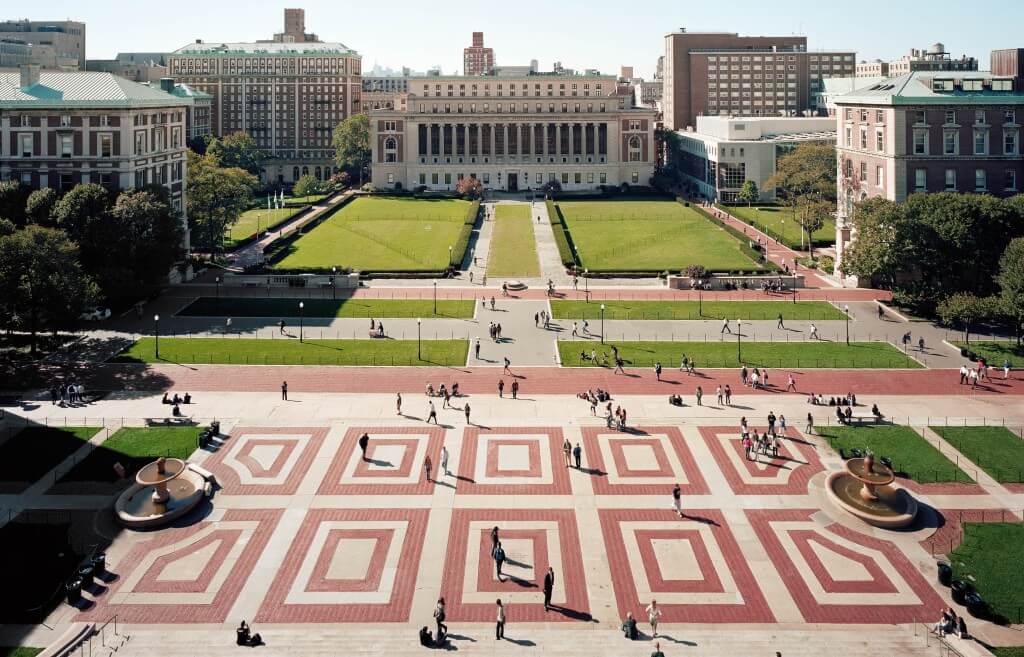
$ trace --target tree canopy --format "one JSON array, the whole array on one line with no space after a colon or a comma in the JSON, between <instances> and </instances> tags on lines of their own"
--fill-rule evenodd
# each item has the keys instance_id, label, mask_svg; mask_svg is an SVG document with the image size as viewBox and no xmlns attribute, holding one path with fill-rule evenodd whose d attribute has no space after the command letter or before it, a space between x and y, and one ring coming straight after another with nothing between
<instances>
[{"instance_id":1,"label":"tree canopy","mask_svg":"<svg viewBox=\"0 0 1024 657\"><path fill-rule=\"evenodd\" d=\"M301 177L293 184L292 195L296 197L305 197L321 193L321 182L314 176L308 174Z\"/></svg>"},{"instance_id":2,"label":"tree canopy","mask_svg":"<svg viewBox=\"0 0 1024 657\"><path fill-rule=\"evenodd\" d=\"M369 139L369 117L362 112L348 117L337 125L333 134L333 147L335 151L335 158L339 167L355 174L358 180L358 185L362 186L364 170L370 166L371 150Z\"/></svg>"},{"instance_id":3,"label":"tree canopy","mask_svg":"<svg viewBox=\"0 0 1024 657\"><path fill-rule=\"evenodd\" d=\"M1021 342L1022 332L1024 328L1024 238L1016 238L1010 242L1001 257L999 262L1000 270L997 278L1001 291L1001 309L1004 315L1012 321L1018 344Z\"/></svg>"},{"instance_id":4,"label":"tree canopy","mask_svg":"<svg viewBox=\"0 0 1024 657\"><path fill-rule=\"evenodd\" d=\"M738 194L738 200L748 204L748 208L753 203L758 202L761 195L756 182L748 179L744 181Z\"/></svg>"},{"instance_id":5,"label":"tree canopy","mask_svg":"<svg viewBox=\"0 0 1024 657\"><path fill-rule=\"evenodd\" d=\"M245 132L238 131L221 138L215 138L209 141L204 154L212 155L223 168L239 168L258 177L265 155L258 147L252 136Z\"/></svg>"},{"instance_id":6,"label":"tree canopy","mask_svg":"<svg viewBox=\"0 0 1024 657\"><path fill-rule=\"evenodd\" d=\"M200 248L214 251L222 247L225 232L252 203L253 192L259 183L256 177L240 168L227 168L220 166L216 157L212 153L202 156L189 152L188 157L188 215L194 244Z\"/></svg>"}]
</instances>

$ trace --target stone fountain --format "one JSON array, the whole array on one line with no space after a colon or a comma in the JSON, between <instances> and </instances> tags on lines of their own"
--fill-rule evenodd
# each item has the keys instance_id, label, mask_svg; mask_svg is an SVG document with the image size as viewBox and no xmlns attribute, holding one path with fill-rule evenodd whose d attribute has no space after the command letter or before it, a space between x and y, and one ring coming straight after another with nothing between
<instances>
[{"instance_id":1,"label":"stone fountain","mask_svg":"<svg viewBox=\"0 0 1024 657\"><path fill-rule=\"evenodd\" d=\"M182 459L162 457L138 470L135 479L135 483L122 493L115 506L119 520L128 527L144 528L165 524L185 514L197 505L207 492L207 480Z\"/></svg>"},{"instance_id":2,"label":"stone fountain","mask_svg":"<svg viewBox=\"0 0 1024 657\"><path fill-rule=\"evenodd\" d=\"M918 508L917 501L904 490L891 485L895 480L895 474L890 467L876 461L871 453L864 457L847 460L843 471L832 472L827 478L825 485L826 494L835 505L847 512L876 527L891 529L904 528L914 522Z\"/></svg>"}]
</instances>

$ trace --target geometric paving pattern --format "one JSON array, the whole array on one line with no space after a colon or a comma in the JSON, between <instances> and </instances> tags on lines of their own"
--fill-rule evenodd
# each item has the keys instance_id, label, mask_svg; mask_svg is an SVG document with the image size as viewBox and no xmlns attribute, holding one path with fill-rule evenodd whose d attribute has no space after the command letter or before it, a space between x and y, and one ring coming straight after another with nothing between
<instances>
[{"instance_id":1,"label":"geometric paving pattern","mask_svg":"<svg viewBox=\"0 0 1024 657\"><path fill-rule=\"evenodd\" d=\"M588 466L605 474L590 478L594 493L601 495L666 495L678 482L682 495L698 495L710 492L691 451L678 428L669 426L654 427L635 427L628 433L597 427L582 428Z\"/></svg>"},{"instance_id":2,"label":"geometric paving pattern","mask_svg":"<svg viewBox=\"0 0 1024 657\"><path fill-rule=\"evenodd\" d=\"M151 539L139 542L122 562L107 565L120 575L104 595L98 597L96 606L78 616L76 620L103 621L115 613L123 623L222 623L251 573L281 515L279 510L249 510L228 509L216 522L207 519L189 527L165 529Z\"/></svg>"},{"instance_id":3,"label":"geometric paving pattern","mask_svg":"<svg viewBox=\"0 0 1024 657\"><path fill-rule=\"evenodd\" d=\"M824 527L812 517L818 512L812 509L746 510L747 515L767 554L778 571L807 623L905 623L936 616L945 604L909 560L893 543L862 534L835 523Z\"/></svg>"},{"instance_id":4,"label":"geometric paving pattern","mask_svg":"<svg viewBox=\"0 0 1024 657\"><path fill-rule=\"evenodd\" d=\"M407 620L420 560L428 513L427 509L315 509L308 511L262 604L255 620L262 622L403 622Z\"/></svg>"},{"instance_id":5,"label":"geometric paving pattern","mask_svg":"<svg viewBox=\"0 0 1024 657\"><path fill-rule=\"evenodd\" d=\"M329 429L324 428L235 427L227 440L205 463L206 468L215 474L223 494L240 495L291 495L295 493L302 479L315 458Z\"/></svg>"},{"instance_id":6,"label":"geometric paving pattern","mask_svg":"<svg viewBox=\"0 0 1024 657\"><path fill-rule=\"evenodd\" d=\"M425 479L423 468L425 457L429 456L434 468L432 475L440 475L440 453L445 431L438 427L351 427L347 431L318 490L319 495L431 495L435 486ZM366 432L370 437L365 461L358 446L358 440Z\"/></svg>"},{"instance_id":7,"label":"geometric paving pattern","mask_svg":"<svg viewBox=\"0 0 1024 657\"><path fill-rule=\"evenodd\" d=\"M813 447L805 443L792 428L788 428L786 434L781 434L778 456L757 455L757 460L750 460L745 456L743 445L734 427L700 427L700 432L732 491L738 495L775 494L803 495L807 493L807 484L811 477L825 469Z\"/></svg>"},{"instance_id":8,"label":"geometric paving pattern","mask_svg":"<svg viewBox=\"0 0 1024 657\"><path fill-rule=\"evenodd\" d=\"M662 622L698 623L773 623L774 617L722 513L716 510L686 509L687 517L681 520L672 510L635 510L599 509L602 532L612 575L619 617L623 619L628 611L640 620L645 618L644 609L655 598L662 611Z\"/></svg>"},{"instance_id":9,"label":"geometric paving pattern","mask_svg":"<svg viewBox=\"0 0 1024 657\"><path fill-rule=\"evenodd\" d=\"M495 428L467 427L463 433L462 450L458 474L461 480L457 488L457 495L504 495L508 494L563 495L572 493L562 448L564 436L560 427L509 427Z\"/></svg>"}]
</instances>

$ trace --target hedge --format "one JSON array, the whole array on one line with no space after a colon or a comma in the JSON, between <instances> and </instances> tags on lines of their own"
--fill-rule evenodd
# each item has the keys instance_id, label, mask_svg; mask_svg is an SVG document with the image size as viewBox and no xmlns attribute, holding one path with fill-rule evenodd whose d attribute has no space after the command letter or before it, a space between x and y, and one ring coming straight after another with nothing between
<instances>
[{"instance_id":1,"label":"hedge","mask_svg":"<svg viewBox=\"0 0 1024 657\"><path fill-rule=\"evenodd\" d=\"M287 253L288 248L296 241L331 217L355 199L357 195L350 195L303 226L303 230L294 230L290 234L280 237L269 245L264 251L264 261L267 268L282 259ZM283 274L292 273L331 273L330 269L319 269L311 270L301 269L303 270L276 271L275 273Z\"/></svg>"},{"instance_id":2,"label":"hedge","mask_svg":"<svg viewBox=\"0 0 1024 657\"><path fill-rule=\"evenodd\" d=\"M457 264L457 268L460 268L470 241L472 233L479 215L480 201L475 199L470 205L465 216L463 225L453 248L452 264Z\"/></svg>"},{"instance_id":3,"label":"hedge","mask_svg":"<svg viewBox=\"0 0 1024 657\"><path fill-rule=\"evenodd\" d=\"M681 197L676 197L676 201L682 204L687 205L718 226L722 228L738 240L740 244L740 251L755 263L761 263L764 255L761 251L751 248L749 244L751 240L750 236L746 235L740 231L724 222L705 210L699 205L690 203ZM757 271L765 273L782 271L779 267L765 258L763 264Z\"/></svg>"},{"instance_id":4,"label":"hedge","mask_svg":"<svg viewBox=\"0 0 1024 657\"><path fill-rule=\"evenodd\" d=\"M556 245L563 265L568 268L575 268L577 264L571 242L571 238L567 230L561 210L552 200L548 199L546 205Z\"/></svg>"}]
</instances>

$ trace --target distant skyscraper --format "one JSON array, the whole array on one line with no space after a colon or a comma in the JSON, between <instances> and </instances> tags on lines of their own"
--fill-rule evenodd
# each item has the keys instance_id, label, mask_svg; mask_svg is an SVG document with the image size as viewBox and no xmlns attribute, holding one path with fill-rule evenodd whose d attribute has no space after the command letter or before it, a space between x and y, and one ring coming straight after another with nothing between
<instances>
[{"instance_id":1,"label":"distant skyscraper","mask_svg":"<svg viewBox=\"0 0 1024 657\"><path fill-rule=\"evenodd\" d=\"M484 32L473 32L472 39L472 45L464 50L464 75L469 76L485 75L490 73L494 67L494 53L492 48L484 47Z\"/></svg>"},{"instance_id":2,"label":"distant skyscraper","mask_svg":"<svg viewBox=\"0 0 1024 657\"><path fill-rule=\"evenodd\" d=\"M306 42L319 42L318 35L305 32L305 16L304 9L298 8L285 8L285 23L283 32L274 34L273 42L301 43Z\"/></svg>"}]
</instances>

